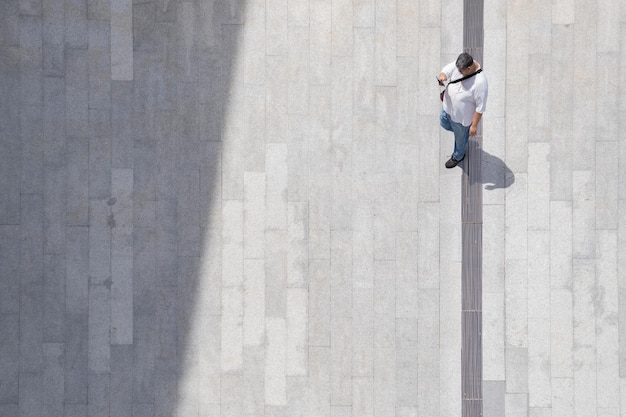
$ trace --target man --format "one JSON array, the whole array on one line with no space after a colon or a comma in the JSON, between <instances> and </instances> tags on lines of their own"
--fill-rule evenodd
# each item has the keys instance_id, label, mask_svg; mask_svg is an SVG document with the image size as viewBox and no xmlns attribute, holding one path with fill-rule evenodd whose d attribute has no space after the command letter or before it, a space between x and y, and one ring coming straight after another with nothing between
<instances>
[{"instance_id":1,"label":"man","mask_svg":"<svg viewBox=\"0 0 626 417\"><path fill-rule=\"evenodd\" d=\"M445 164L445 168L453 168L464 159L469 137L476 135L478 124L486 107L488 92L488 82L483 72L477 73L481 66L467 53L461 53L456 61L444 66L437 78L442 86L446 80L450 80L443 97L443 104L440 116L440 125L445 129L454 133L455 137L454 153ZM461 82L453 82L464 77L469 77Z\"/></svg>"}]
</instances>

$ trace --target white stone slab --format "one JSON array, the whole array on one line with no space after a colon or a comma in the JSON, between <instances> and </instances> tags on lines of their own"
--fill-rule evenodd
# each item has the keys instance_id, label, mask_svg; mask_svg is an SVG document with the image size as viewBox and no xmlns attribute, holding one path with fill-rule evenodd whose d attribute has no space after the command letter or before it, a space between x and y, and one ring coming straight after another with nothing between
<instances>
[{"instance_id":1,"label":"white stone slab","mask_svg":"<svg viewBox=\"0 0 626 417\"><path fill-rule=\"evenodd\" d=\"M222 285L225 287L237 286L243 284L243 269L244 247L243 249L244 206L243 201L237 200L223 200L222 205L222 217L223 221L222 236L223 247L222 250Z\"/></svg>"},{"instance_id":2,"label":"white stone slab","mask_svg":"<svg viewBox=\"0 0 626 417\"><path fill-rule=\"evenodd\" d=\"M239 372L243 365L243 320L244 310L243 303L244 295L241 287L230 287L222 289L222 309L221 332L221 370L226 373Z\"/></svg>"},{"instance_id":3,"label":"white stone slab","mask_svg":"<svg viewBox=\"0 0 626 417\"><path fill-rule=\"evenodd\" d=\"M551 375L554 379L569 378L573 377L573 307L572 294L571 290L553 288L551 292L551 352L552 356L551 361ZM558 391L555 387L553 394L558 396Z\"/></svg>"},{"instance_id":4,"label":"white stone slab","mask_svg":"<svg viewBox=\"0 0 626 417\"><path fill-rule=\"evenodd\" d=\"M551 284L552 288L571 288L572 265L571 261L572 257L572 201L552 201L550 205L550 266Z\"/></svg>"},{"instance_id":5,"label":"white stone slab","mask_svg":"<svg viewBox=\"0 0 626 417\"><path fill-rule=\"evenodd\" d=\"M506 318L506 342L507 348L511 347L526 348L528 341L528 268L526 260L507 260L506 265L505 296Z\"/></svg>"},{"instance_id":6,"label":"white stone slab","mask_svg":"<svg viewBox=\"0 0 626 417\"><path fill-rule=\"evenodd\" d=\"M506 190L505 215L505 226L506 230L505 241L505 259L527 259L528 240L527 236L528 230L528 180L528 174L517 173L516 176L515 184Z\"/></svg>"},{"instance_id":7,"label":"white stone slab","mask_svg":"<svg viewBox=\"0 0 626 417\"><path fill-rule=\"evenodd\" d=\"M287 328L286 365L286 374L289 376L306 376L308 367L307 358L308 351L307 348L308 344L307 331L308 303L308 291L303 288L289 288L287 291L287 319L286 324Z\"/></svg>"},{"instance_id":8,"label":"white stone slab","mask_svg":"<svg viewBox=\"0 0 626 417\"><path fill-rule=\"evenodd\" d=\"M265 259L244 259L244 301L243 324L244 346L263 346L265 335Z\"/></svg>"},{"instance_id":9,"label":"white stone slab","mask_svg":"<svg viewBox=\"0 0 626 417\"><path fill-rule=\"evenodd\" d=\"M502 292L483 292L483 331L482 335L483 341L483 380L505 380L505 313L504 296Z\"/></svg>"},{"instance_id":10,"label":"white stone slab","mask_svg":"<svg viewBox=\"0 0 626 417\"><path fill-rule=\"evenodd\" d=\"M265 403L269 405L286 405L286 343L287 335L285 319L279 318L268 318L266 322L267 336L267 342L265 368Z\"/></svg>"}]
</instances>

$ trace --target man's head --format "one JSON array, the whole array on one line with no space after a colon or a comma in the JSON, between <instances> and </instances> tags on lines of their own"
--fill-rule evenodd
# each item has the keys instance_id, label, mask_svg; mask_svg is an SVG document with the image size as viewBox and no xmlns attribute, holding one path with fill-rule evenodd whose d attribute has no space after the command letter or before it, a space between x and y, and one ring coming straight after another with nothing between
<instances>
[{"instance_id":1,"label":"man's head","mask_svg":"<svg viewBox=\"0 0 626 417\"><path fill-rule=\"evenodd\" d=\"M469 73L471 67L474 61L472 56L469 54L464 52L459 55L456 61L456 66L457 68L462 74Z\"/></svg>"}]
</instances>

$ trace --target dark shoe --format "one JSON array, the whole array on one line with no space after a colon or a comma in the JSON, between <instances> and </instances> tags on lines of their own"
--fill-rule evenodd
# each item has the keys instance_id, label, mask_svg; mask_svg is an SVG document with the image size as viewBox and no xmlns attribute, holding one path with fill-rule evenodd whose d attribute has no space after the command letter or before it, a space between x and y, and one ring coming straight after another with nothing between
<instances>
[{"instance_id":1,"label":"dark shoe","mask_svg":"<svg viewBox=\"0 0 626 417\"><path fill-rule=\"evenodd\" d=\"M464 155L460 160L456 160L452 155L449 160L445 163L445 167L449 169L453 168L459 164L464 158Z\"/></svg>"}]
</instances>

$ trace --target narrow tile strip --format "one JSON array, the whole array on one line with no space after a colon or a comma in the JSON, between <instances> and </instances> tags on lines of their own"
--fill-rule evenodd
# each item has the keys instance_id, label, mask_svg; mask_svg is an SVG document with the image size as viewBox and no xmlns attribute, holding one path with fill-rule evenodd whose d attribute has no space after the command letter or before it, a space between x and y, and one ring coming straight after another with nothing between
<instances>
[{"instance_id":1,"label":"narrow tile strip","mask_svg":"<svg viewBox=\"0 0 626 417\"><path fill-rule=\"evenodd\" d=\"M483 409L482 381L482 218L481 156L482 152L482 129L479 125L477 135L469 140L467 161L462 180L462 343L462 417L481 417ZM483 0L464 0L464 27L463 31L464 49L482 64L483 53Z\"/></svg>"}]
</instances>

